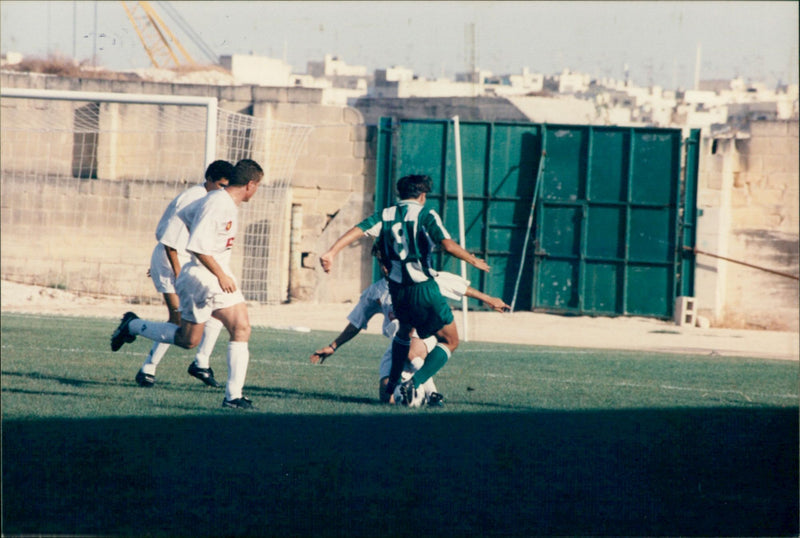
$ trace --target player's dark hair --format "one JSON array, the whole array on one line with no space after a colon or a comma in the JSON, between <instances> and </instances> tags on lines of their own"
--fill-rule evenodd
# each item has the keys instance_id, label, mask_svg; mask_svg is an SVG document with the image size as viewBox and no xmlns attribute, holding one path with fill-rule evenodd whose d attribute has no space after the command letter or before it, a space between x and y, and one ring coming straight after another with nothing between
<instances>
[{"instance_id":1,"label":"player's dark hair","mask_svg":"<svg viewBox=\"0 0 800 538\"><path fill-rule=\"evenodd\" d=\"M397 186L398 195L401 200L404 200L416 198L423 193L429 193L432 189L432 179L426 175L408 175L398 179Z\"/></svg>"},{"instance_id":2,"label":"player's dark hair","mask_svg":"<svg viewBox=\"0 0 800 538\"><path fill-rule=\"evenodd\" d=\"M249 181L259 182L263 177L264 173L262 168L256 161L249 159L242 159L234 166L234 174L231 179L230 177L229 186L237 186L246 185Z\"/></svg>"},{"instance_id":3,"label":"player's dark hair","mask_svg":"<svg viewBox=\"0 0 800 538\"><path fill-rule=\"evenodd\" d=\"M234 172L234 167L230 162L223 160L216 160L208 166L205 172L205 180L216 183L223 179L233 180Z\"/></svg>"}]
</instances>

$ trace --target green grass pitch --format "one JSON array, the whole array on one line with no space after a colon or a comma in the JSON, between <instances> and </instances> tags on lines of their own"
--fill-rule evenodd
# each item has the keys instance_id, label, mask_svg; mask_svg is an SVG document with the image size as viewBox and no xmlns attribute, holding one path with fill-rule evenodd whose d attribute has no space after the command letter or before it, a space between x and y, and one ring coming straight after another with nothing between
<instances>
[{"instance_id":1,"label":"green grass pitch","mask_svg":"<svg viewBox=\"0 0 800 538\"><path fill-rule=\"evenodd\" d=\"M322 366L310 365L307 356L336 335L324 332L301 333L254 327L250 345L251 359L245 392L258 408L249 412L221 409L223 390L206 387L185 372L194 353L174 348L162 359L154 389L141 389L132 381L151 343L142 338L112 354L108 342L115 320L2 314L2 535L205 536L620 536L789 536L798 534L798 363L787 361L464 342L435 380L447 403L443 409L403 409L377 403L377 367L388 340L376 335L363 335L344 346ZM222 335L211 362L219 380L225 380L227 335Z\"/></svg>"}]
</instances>

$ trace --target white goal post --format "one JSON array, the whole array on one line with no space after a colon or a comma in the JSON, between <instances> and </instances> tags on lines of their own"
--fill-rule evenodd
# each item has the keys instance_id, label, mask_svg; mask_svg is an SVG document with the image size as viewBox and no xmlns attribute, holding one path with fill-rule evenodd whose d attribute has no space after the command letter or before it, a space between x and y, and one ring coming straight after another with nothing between
<instances>
[{"instance_id":1,"label":"white goal post","mask_svg":"<svg viewBox=\"0 0 800 538\"><path fill-rule=\"evenodd\" d=\"M242 206L240 228L233 264L247 299L270 305L286 300L288 257L285 234L291 182L295 164L312 127L285 123L220 109L214 97L78 92L12 88L0 89L0 194L2 198L2 231L0 249L3 279L88 293L121 296L135 302L162 301L146 274L155 240L155 226L168 202L182 190L202 182L205 166L217 158L235 162L243 158L255 159L265 169L265 177L255 198Z\"/></svg>"}]
</instances>

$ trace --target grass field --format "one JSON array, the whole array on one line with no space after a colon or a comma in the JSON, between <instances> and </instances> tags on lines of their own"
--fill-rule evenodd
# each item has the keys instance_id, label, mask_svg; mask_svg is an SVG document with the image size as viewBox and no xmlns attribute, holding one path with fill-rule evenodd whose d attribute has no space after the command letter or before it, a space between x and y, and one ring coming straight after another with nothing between
<instances>
[{"instance_id":1,"label":"grass field","mask_svg":"<svg viewBox=\"0 0 800 538\"><path fill-rule=\"evenodd\" d=\"M335 335L322 332L302 333L255 328L250 342L251 360L245 392L258 408L250 412L221 409L222 389L210 389L185 373L193 353L171 348L159 368L154 389L139 389L132 380L150 346L143 337L114 354L107 347L114 320L2 314L2 535L249 536L534 536L538 535L733 536L786 536L798 534L798 362L465 342L435 380L447 403L444 409L404 409L377 404L377 365L388 341L377 335L361 335L321 366L309 365L308 355ZM226 377L224 335L211 362L221 382Z\"/></svg>"}]
</instances>

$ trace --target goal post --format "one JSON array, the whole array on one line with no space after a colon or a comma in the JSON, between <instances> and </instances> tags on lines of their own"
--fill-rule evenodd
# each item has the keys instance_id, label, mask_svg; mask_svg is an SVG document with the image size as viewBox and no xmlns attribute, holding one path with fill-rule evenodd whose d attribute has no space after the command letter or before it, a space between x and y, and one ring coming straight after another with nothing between
<instances>
[{"instance_id":1,"label":"goal post","mask_svg":"<svg viewBox=\"0 0 800 538\"><path fill-rule=\"evenodd\" d=\"M99 92L81 92L17 88L4 88L0 96L8 98L21 98L51 100L120 103L190 106L196 106L205 108L206 124L205 151L205 166L212 162L216 153L216 134L218 101L213 97L203 97L141 94L122 94Z\"/></svg>"},{"instance_id":2,"label":"goal post","mask_svg":"<svg viewBox=\"0 0 800 538\"><path fill-rule=\"evenodd\" d=\"M214 159L225 159L234 163L243 158L255 159L265 169L265 177L257 195L240 210L240 230L232 264L247 299L272 304L285 300L288 259L284 252L284 231L294 166L312 127L305 125L288 124L220 109L214 97L101 93L4 88L0 92L0 188L2 196L2 275L4 279L83 292L127 297L134 302L161 301L146 273L154 243L156 222L171 199L186 188L202 182L204 169Z\"/></svg>"}]
</instances>

